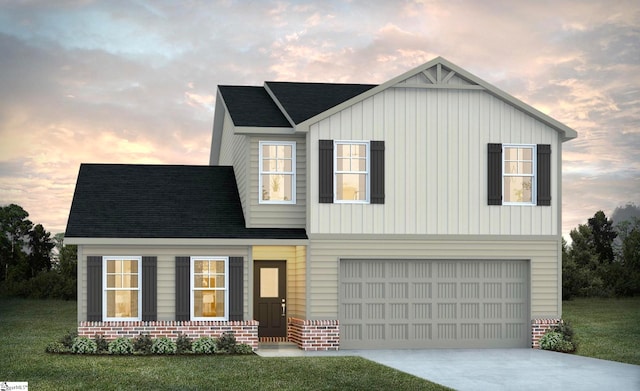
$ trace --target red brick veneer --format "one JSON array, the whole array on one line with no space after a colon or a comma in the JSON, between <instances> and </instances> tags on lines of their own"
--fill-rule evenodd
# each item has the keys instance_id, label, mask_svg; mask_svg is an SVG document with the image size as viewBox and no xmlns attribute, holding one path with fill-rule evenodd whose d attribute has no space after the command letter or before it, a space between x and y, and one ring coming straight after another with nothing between
<instances>
[{"instance_id":1,"label":"red brick veneer","mask_svg":"<svg viewBox=\"0 0 640 391\"><path fill-rule=\"evenodd\" d=\"M304 350L319 351L334 350L338 350L340 342L339 327L339 320L306 320L295 318L288 318L288 337L289 341L294 343L300 348Z\"/></svg>"},{"instance_id":2,"label":"red brick veneer","mask_svg":"<svg viewBox=\"0 0 640 391\"><path fill-rule=\"evenodd\" d=\"M551 328L556 326L563 320L559 319L534 319L531 321L532 325L531 329L532 331L532 348L539 348L539 341L542 336Z\"/></svg>"},{"instance_id":3,"label":"red brick veneer","mask_svg":"<svg viewBox=\"0 0 640 391\"><path fill-rule=\"evenodd\" d=\"M258 345L258 321L252 320L250 321L125 321L92 322L88 321L79 322L78 329L78 335L92 338L97 334L101 335L107 340L112 340L119 337L134 338L142 334L149 334L151 338L166 337L175 340L180 333L195 340L204 336L213 337L219 337L224 331L233 331L238 344L247 344L257 351Z\"/></svg>"}]
</instances>

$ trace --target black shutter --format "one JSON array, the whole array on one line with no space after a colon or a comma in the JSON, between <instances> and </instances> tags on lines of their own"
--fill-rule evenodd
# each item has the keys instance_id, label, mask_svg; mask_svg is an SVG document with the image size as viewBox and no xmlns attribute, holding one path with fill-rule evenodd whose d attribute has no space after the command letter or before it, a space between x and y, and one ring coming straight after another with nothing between
<instances>
[{"instance_id":1,"label":"black shutter","mask_svg":"<svg viewBox=\"0 0 640 391\"><path fill-rule=\"evenodd\" d=\"M175 284L175 321L190 321L190 257L176 257Z\"/></svg>"},{"instance_id":2,"label":"black shutter","mask_svg":"<svg viewBox=\"0 0 640 391\"><path fill-rule=\"evenodd\" d=\"M142 321L153 321L157 320L157 257L143 257L142 258Z\"/></svg>"},{"instance_id":3,"label":"black shutter","mask_svg":"<svg viewBox=\"0 0 640 391\"><path fill-rule=\"evenodd\" d=\"M547 144L537 144L537 205L542 206L551 206L551 146Z\"/></svg>"},{"instance_id":4,"label":"black shutter","mask_svg":"<svg viewBox=\"0 0 640 391\"><path fill-rule=\"evenodd\" d=\"M488 174L487 178L488 182L488 205L502 205L502 144L488 143Z\"/></svg>"},{"instance_id":5,"label":"black shutter","mask_svg":"<svg viewBox=\"0 0 640 391\"><path fill-rule=\"evenodd\" d=\"M243 271L243 263L244 261L243 257L229 257L229 321L243 321L243 308L244 302L243 289L244 291L243 282L244 278Z\"/></svg>"},{"instance_id":6,"label":"black shutter","mask_svg":"<svg viewBox=\"0 0 640 391\"><path fill-rule=\"evenodd\" d=\"M370 165L370 172L371 178L370 182L371 190L371 195L370 200L371 204L384 204L385 198L385 142L383 141L370 141L370 152L371 156Z\"/></svg>"},{"instance_id":7,"label":"black shutter","mask_svg":"<svg viewBox=\"0 0 640 391\"><path fill-rule=\"evenodd\" d=\"M319 140L319 203L333 203L333 140Z\"/></svg>"},{"instance_id":8,"label":"black shutter","mask_svg":"<svg viewBox=\"0 0 640 391\"><path fill-rule=\"evenodd\" d=\"M87 256L87 321L102 321L102 256Z\"/></svg>"}]
</instances>

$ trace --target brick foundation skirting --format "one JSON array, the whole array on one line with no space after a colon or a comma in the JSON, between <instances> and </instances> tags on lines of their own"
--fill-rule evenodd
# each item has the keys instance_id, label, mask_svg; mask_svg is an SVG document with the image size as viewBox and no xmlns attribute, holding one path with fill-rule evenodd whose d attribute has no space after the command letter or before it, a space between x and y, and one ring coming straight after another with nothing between
<instances>
[{"instance_id":1,"label":"brick foundation skirting","mask_svg":"<svg viewBox=\"0 0 640 391\"><path fill-rule=\"evenodd\" d=\"M338 350L340 345L339 320L306 320L295 318L288 318L288 337L289 341L295 343L300 349L305 350L317 351Z\"/></svg>"},{"instance_id":2,"label":"brick foundation skirting","mask_svg":"<svg viewBox=\"0 0 640 391\"><path fill-rule=\"evenodd\" d=\"M258 349L258 321L253 320L249 321L125 321L92 322L88 321L78 322L78 335L93 338L96 334L101 335L107 340L112 340L120 337L135 338L142 334L149 334L151 338L166 337L175 340L181 333L195 340L202 337L219 337L223 332L230 331L234 333L237 343L250 345L254 351Z\"/></svg>"},{"instance_id":3,"label":"brick foundation skirting","mask_svg":"<svg viewBox=\"0 0 640 391\"><path fill-rule=\"evenodd\" d=\"M560 319L534 319L530 322L532 323L531 329L532 335L532 348L539 349L539 341L542 336L551 328L556 326L563 321Z\"/></svg>"}]
</instances>

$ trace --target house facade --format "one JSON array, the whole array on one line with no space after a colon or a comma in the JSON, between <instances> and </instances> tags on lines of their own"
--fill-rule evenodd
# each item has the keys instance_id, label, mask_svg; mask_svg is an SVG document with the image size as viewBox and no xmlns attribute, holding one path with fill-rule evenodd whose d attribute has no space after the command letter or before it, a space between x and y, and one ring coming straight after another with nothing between
<instances>
[{"instance_id":1,"label":"house facade","mask_svg":"<svg viewBox=\"0 0 640 391\"><path fill-rule=\"evenodd\" d=\"M230 328L256 348L258 340L291 340L303 349L491 347L534 347L543 330L561 319L561 181L562 143L576 137L576 132L441 57L379 85L267 82L262 86L218 86L209 166L82 165L66 234L66 242L79 245L78 319L80 331L92 335L98 328L115 329L120 333L161 332L214 333ZM123 186L134 190L121 198ZM122 300L127 302L120 314L117 308Z\"/></svg>"}]
</instances>

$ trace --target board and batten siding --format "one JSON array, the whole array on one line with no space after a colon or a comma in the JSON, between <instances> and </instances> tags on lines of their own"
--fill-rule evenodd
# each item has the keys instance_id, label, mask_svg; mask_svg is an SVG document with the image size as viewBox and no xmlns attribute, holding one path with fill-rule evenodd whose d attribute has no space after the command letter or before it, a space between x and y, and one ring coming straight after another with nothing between
<instances>
[{"instance_id":1,"label":"board and batten siding","mask_svg":"<svg viewBox=\"0 0 640 391\"><path fill-rule=\"evenodd\" d=\"M309 181L309 234L419 234L442 235L560 235L558 179L561 143L556 131L527 114L482 90L399 88L391 87L311 125L309 133L309 171L314 179L317 175L319 140L383 140L385 144L385 201L383 205L361 204L319 204L317 179ZM552 149L551 170L551 206L487 206L487 143L550 144Z\"/></svg>"},{"instance_id":2,"label":"board and batten siding","mask_svg":"<svg viewBox=\"0 0 640 391\"><path fill-rule=\"evenodd\" d=\"M262 136L251 136L248 145L248 151L242 156L248 163L247 187L250 213L245 213L246 225L250 228L305 228L306 222L307 188L306 180L307 174L306 143L304 135L287 137L266 135ZM259 141L296 141L296 204L259 204Z\"/></svg>"},{"instance_id":3,"label":"board and batten siding","mask_svg":"<svg viewBox=\"0 0 640 391\"><path fill-rule=\"evenodd\" d=\"M248 287L248 247L244 246L212 247L204 246L192 247L188 246L174 247L126 246L100 246L78 245L78 299L81 304L78 308L78 321L85 321L87 314L87 305L86 301L87 289L87 256L157 256L157 321L170 321L175 320L175 257L180 256L229 256L243 257L245 261L243 269L244 279L243 297L244 319L250 319L248 301L249 296Z\"/></svg>"},{"instance_id":4,"label":"board and batten siding","mask_svg":"<svg viewBox=\"0 0 640 391\"><path fill-rule=\"evenodd\" d=\"M418 260L422 259L439 260L530 260L531 318L557 318L561 316L559 259L561 259L559 239L549 238L544 240L482 237L472 238L431 239L425 238L390 240L382 236L373 236L368 239L341 240L333 239L311 239L307 250L309 259L308 267L307 296L308 319L337 319L339 307L339 267L340 259L405 259Z\"/></svg>"}]
</instances>

